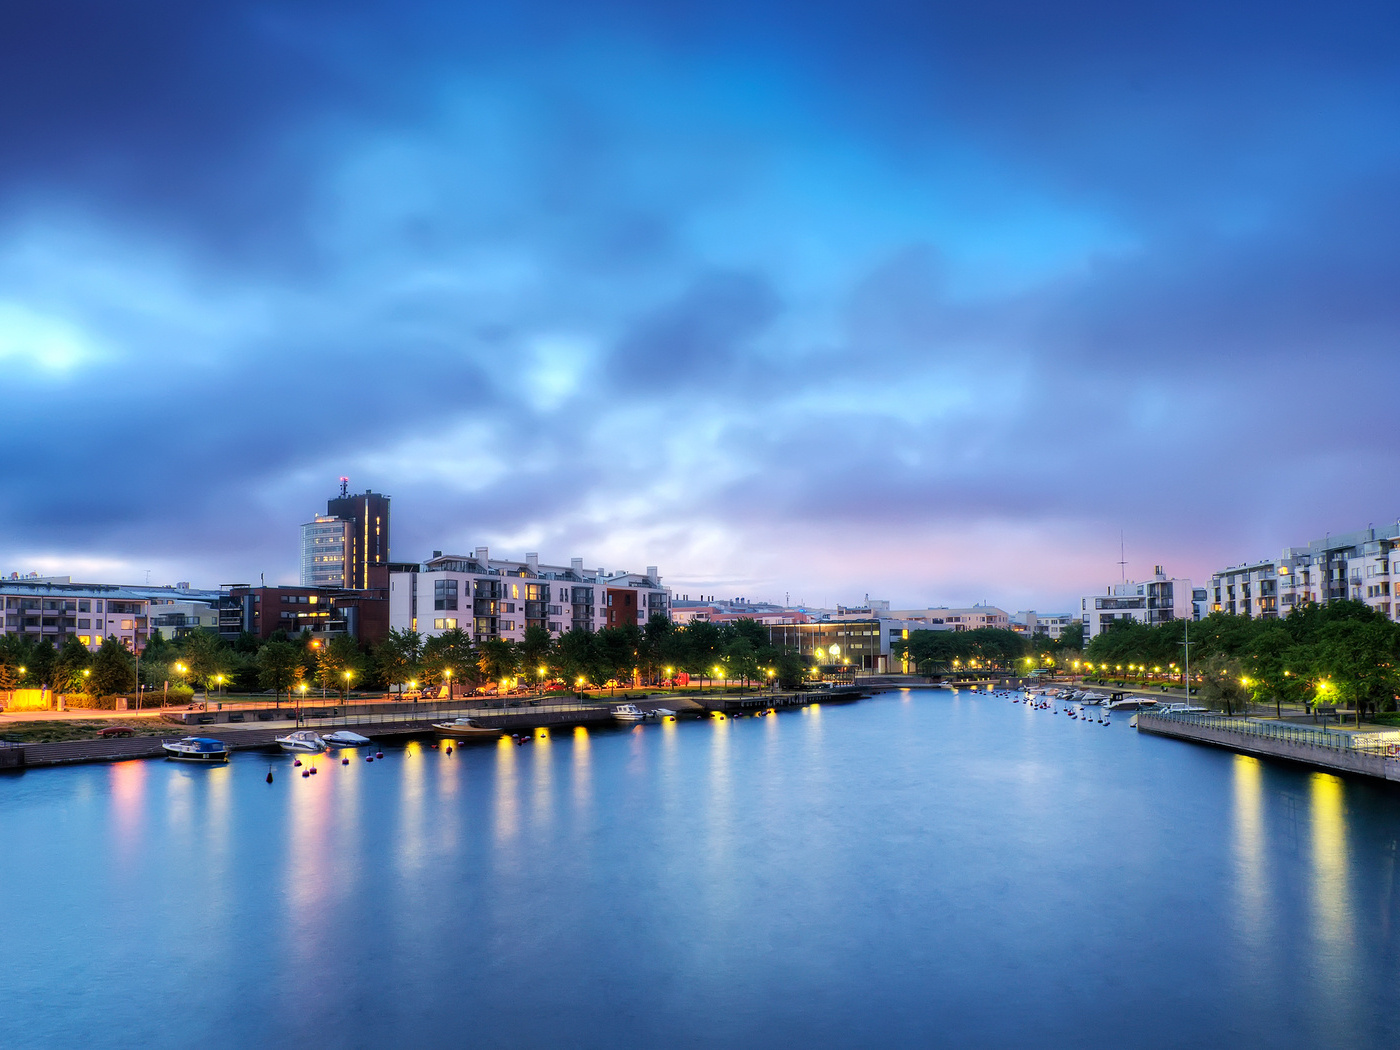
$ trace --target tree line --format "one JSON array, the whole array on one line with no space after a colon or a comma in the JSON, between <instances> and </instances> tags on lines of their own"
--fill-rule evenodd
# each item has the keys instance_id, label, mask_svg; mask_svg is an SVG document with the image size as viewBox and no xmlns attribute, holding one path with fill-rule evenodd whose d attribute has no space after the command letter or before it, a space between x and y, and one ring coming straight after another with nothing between
<instances>
[{"instance_id":1,"label":"tree line","mask_svg":"<svg viewBox=\"0 0 1400 1050\"><path fill-rule=\"evenodd\" d=\"M1309 602L1296 607L1283 618L1261 619L1217 613L1189 625L1191 674L1202 699L1231 713L1251 703L1273 705L1281 714L1281 703L1354 705L1358 722L1365 712L1395 711L1400 688L1400 625L1364 603L1344 600L1321 605ZM1153 668L1185 667L1186 624L1178 620L1155 626L1121 620L1092 640L1083 655L1087 661L1116 667L1130 663Z\"/></svg>"},{"instance_id":2,"label":"tree line","mask_svg":"<svg viewBox=\"0 0 1400 1050\"><path fill-rule=\"evenodd\" d=\"M344 634L325 638L276 632L265 642L246 632L230 643L211 631L197 631L175 641L155 632L138 659L118 639L109 636L94 653L72 637L61 648L17 634L0 638L0 692L22 686L47 686L60 693L111 696L135 693L138 679L145 690L187 698L194 689L291 693L303 687L345 694L350 690L402 688L413 682L429 688L455 681L467 690L509 679L534 688L550 683L573 689L602 687L606 682L655 684L682 671L696 678L780 683L788 689L802 682L812 662L772 644L766 627L750 619L716 625L701 621L683 627L656 616L643 627L631 625L565 633L556 639L538 625L528 628L521 642L495 639L476 642L461 628L425 638L416 631L392 629L378 645L366 648Z\"/></svg>"}]
</instances>

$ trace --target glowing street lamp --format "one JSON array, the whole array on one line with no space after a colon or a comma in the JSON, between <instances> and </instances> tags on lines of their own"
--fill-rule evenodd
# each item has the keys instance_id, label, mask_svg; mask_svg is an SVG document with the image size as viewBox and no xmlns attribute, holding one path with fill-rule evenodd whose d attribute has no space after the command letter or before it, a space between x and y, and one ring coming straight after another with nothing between
<instances>
[{"instance_id":1,"label":"glowing street lamp","mask_svg":"<svg viewBox=\"0 0 1400 1050\"><path fill-rule=\"evenodd\" d=\"M451 680L452 674L451 668L445 668L443 674L448 683L449 689L449 702L453 700L454 692L453 685Z\"/></svg>"}]
</instances>

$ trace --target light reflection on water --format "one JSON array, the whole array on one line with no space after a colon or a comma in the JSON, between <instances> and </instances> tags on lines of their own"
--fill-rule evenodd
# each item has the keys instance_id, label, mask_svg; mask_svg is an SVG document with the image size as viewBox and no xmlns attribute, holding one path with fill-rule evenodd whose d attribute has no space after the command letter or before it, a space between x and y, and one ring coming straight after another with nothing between
<instances>
[{"instance_id":1,"label":"light reflection on water","mask_svg":"<svg viewBox=\"0 0 1400 1050\"><path fill-rule=\"evenodd\" d=\"M221 770L147 761L0 777L0 887L9 902L5 935L26 946L23 964L10 966L0 1024L41 1044L254 1046L334 1037L351 1045L484 1046L1218 1046L1223 1032L1243 1046L1381 1045L1400 1020L1387 977L1400 968L1391 928L1400 792L1134 733L1125 724L1091 729L995 696L918 693L768 716L551 733L446 751L415 742L374 763L326 756L316 777L301 779L284 759L242 754ZM160 1008L174 981L182 1027Z\"/></svg>"}]
</instances>

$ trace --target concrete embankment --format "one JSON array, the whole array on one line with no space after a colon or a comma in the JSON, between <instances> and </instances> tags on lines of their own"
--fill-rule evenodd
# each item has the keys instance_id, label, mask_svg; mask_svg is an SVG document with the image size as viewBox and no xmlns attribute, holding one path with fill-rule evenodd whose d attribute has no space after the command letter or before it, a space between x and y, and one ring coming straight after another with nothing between
<instances>
[{"instance_id":1,"label":"concrete embankment","mask_svg":"<svg viewBox=\"0 0 1400 1050\"><path fill-rule=\"evenodd\" d=\"M1338 773L1347 773L1400 782L1400 756L1389 755L1384 748L1367 749L1348 746L1340 739L1329 743L1326 735L1309 732L1298 732L1290 739L1282 733L1276 735L1254 732L1251 724L1241 719L1239 728L1199 723L1203 720L1188 721L1165 715L1142 712L1136 716L1138 731L1223 748L1245 754L1286 760Z\"/></svg>"},{"instance_id":2,"label":"concrete embankment","mask_svg":"<svg viewBox=\"0 0 1400 1050\"><path fill-rule=\"evenodd\" d=\"M276 749L275 739L299 728L308 728L324 735L344 728L380 741L434 734L433 722L450 720L461 715L472 717L485 726L515 732L580 725L597 729L618 725L612 714L613 704L569 704L499 709L460 705L435 705L433 713L415 712L408 716L400 706L390 721L384 713L350 710L350 717L305 719L300 724L290 719L249 727L229 723L186 729L176 724L165 735L68 741L7 746L0 745L0 769L21 769L163 756L162 742L193 733L216 736L232 750ZM704 708L688 699L665 700L656 699L634 701L643 712L663 706L682 714L701 714Z\"/></svg>"}]
</instances>

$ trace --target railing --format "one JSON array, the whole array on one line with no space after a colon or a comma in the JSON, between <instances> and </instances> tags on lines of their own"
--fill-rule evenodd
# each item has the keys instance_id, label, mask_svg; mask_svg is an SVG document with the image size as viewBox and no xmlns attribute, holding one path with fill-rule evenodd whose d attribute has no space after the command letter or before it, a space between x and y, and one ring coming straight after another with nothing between
<instances>
[{"instance_id":1,"label":"railing","mask_svg":"<svg viewBox=\"0 0 1400 1050\"><path fill-rule=\"evenodd\" d=\"M1325 748L1338 751L1353 751L1371 754L1391 755L1400 749L1400 731L1352 732L1303 726L1199 712L1141 712L1138 725L1154 720L1223 731L1240 735L1272 740L1298 745Z\"/></svg>"}]
</instances>

